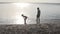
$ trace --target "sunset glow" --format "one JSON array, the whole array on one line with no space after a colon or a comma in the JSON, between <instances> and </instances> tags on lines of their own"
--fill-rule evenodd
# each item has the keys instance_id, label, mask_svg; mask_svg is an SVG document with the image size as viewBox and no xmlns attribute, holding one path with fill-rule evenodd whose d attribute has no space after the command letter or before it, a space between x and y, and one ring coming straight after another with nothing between
<instances>
[{"instance_id":1,"label":"sunset glow","mask_svg":"<svg viewBox=\"0 0 60 34\"><path fill-rule=\"evenodd\" d=\"M29 3L14 3L16 6L17 7L23 8L29 6Z\"/></svg>"}]
</instances>

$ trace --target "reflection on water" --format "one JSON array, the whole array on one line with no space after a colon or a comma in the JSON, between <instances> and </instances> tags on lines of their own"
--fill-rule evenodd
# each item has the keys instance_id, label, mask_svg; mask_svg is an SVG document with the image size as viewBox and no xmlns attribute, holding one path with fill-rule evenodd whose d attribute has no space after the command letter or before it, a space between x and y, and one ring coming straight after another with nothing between
<instances>
[{"instance_id":1,"label":"reflection on water","mask_svg":"<svg viewBox=\"0 0 60 34\"><path fill-rule=\"evenodd\" d=\"M23 21L24 23L23 16L22 18L21 13L17 12L15 24L24 24Z\"/></svg>"},{"instance_id":2,"label":"reflection on water","mask_svg":"<svg viewBox=\"0 0 60 34\"><path fill-rule=\"evenodd\" d=\"M18 17L18 19L0 19L0 24L24 24L24 21L22 17ZM41 19L40 23L54 23L58 24L59 23L60 25L60 19ZM30 19L32 18L28 19L27 20L27 24L36 24L36 20L34 19Z\"/></svg>"}]
</instances>

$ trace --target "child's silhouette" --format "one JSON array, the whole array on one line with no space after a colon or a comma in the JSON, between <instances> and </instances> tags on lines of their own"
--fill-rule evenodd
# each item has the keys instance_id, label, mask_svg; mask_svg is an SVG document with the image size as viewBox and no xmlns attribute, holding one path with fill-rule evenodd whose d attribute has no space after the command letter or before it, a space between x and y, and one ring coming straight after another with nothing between
<instances>
[{"instance_id":1,"label":"child's silhouette","mask_svg":"<svg viewBox=\"0 0 60 34\"><path fill-rule=\"evenodd\" d=\"M26 25L27 16L24 16L23 14L21 15L24 19L24 24Z\"/></svg>"}]
</instances>

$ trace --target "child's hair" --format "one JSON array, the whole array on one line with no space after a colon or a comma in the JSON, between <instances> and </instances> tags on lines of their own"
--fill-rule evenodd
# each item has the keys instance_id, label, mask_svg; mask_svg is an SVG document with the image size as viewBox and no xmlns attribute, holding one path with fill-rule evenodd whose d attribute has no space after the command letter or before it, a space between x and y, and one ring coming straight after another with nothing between
<instances>
[{"instance_id":1,"label":"child's hair","mask_svg":"<svg viewBox=\"0 0 60 34\"><path fill-rule=\"evenodd\" d=\"M24 14L20 15L23 16L23 15Z\"/></svg>"}]
</instances>

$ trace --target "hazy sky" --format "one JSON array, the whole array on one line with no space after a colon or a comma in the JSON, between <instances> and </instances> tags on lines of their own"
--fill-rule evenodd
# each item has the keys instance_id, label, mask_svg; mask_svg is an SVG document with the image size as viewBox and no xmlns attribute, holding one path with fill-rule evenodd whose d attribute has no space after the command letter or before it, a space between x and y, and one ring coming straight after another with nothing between
<instances>
[{"instance_id":1,"label":"hazy sky","mask_svg":"<svg viewBox=\"0 0 60 34\"><path fill-rule=\"evenodd\" d=\"M60 0L0 0L0 2L27 2L38 3L60 3Z\"/></svg>"},{"instance_id":2,"label":"hazy sky","mask_svg":"<svg viewBox=\"0 0 60 34\"><path fill-rule=\"evenodd\" d=\"M8 19L8 20L13 19L17 19L21 20L22 23L23 18L21 16L22 13L27 16L28 16L28 18L27 22L30 23L34 23L32 22L36 23L35 22L37 11L37 7L39 7L41 11L41 19L60 19L60 4L53 4L55 3L51 4L52 3L48 4L50 3L42 4L43 3L39 4L36 4L32 3L34 4L30 4L27 6L22 8L17 6L17 5L13 3L11 4L0 4L0 19L1 17L2 21ZM19 19L19 17L20 17L20 18Z\"/></svg>"}]
</instances>

